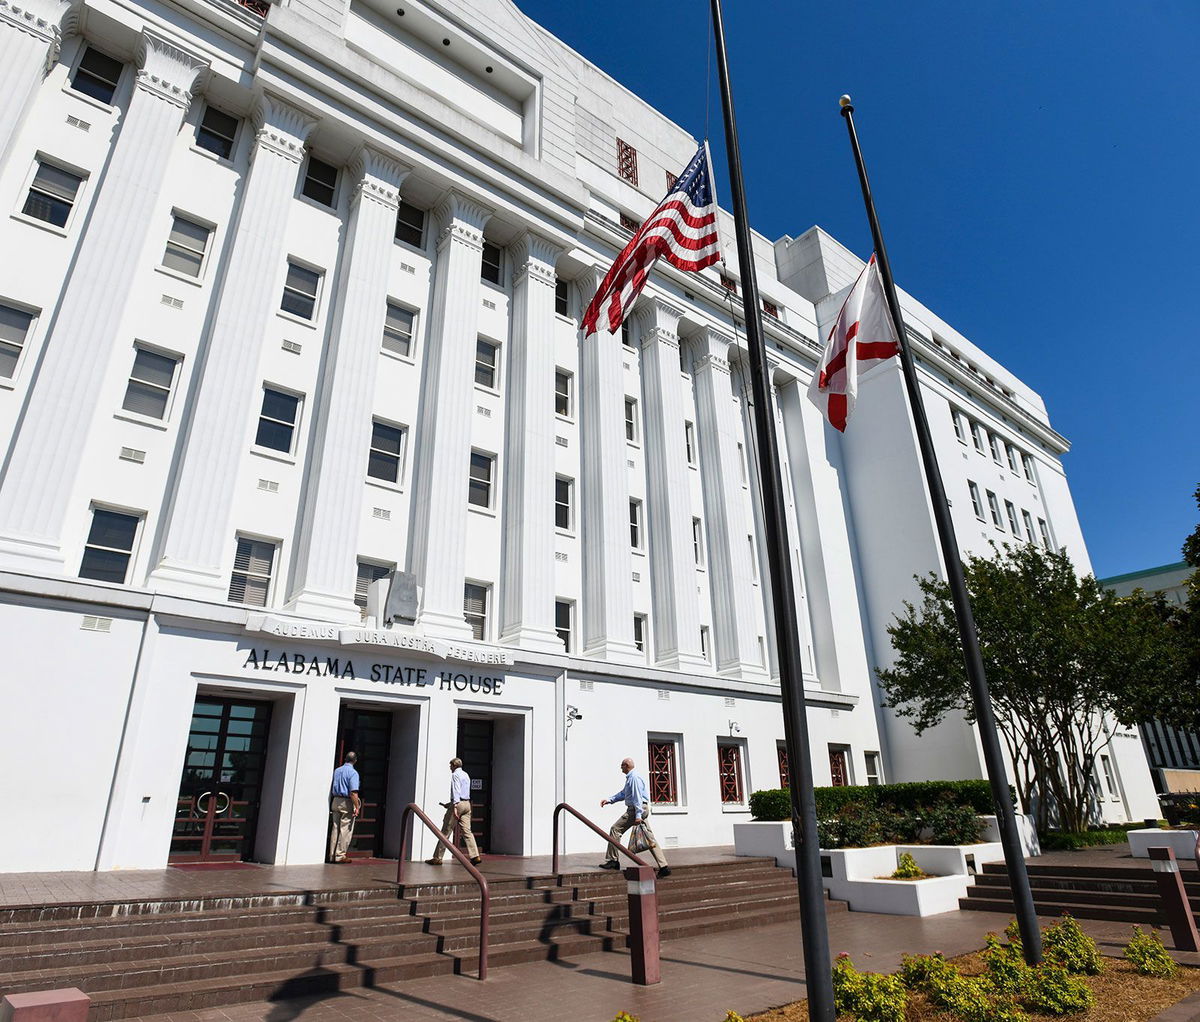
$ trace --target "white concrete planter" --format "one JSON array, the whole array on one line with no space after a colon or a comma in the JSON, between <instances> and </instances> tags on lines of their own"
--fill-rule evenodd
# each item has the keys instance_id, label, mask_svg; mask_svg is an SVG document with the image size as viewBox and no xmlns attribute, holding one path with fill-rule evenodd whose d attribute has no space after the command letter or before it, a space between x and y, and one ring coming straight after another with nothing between
<instances>
[{"instance_id":1,"label":"white concrete planter","mask_svg":"<svg viewBox=\"0 0 1200 1022\"><path fill-rule=\"evenodd\" d=\"M742 856L773 856L778 866L795 868L795 853L793 839L792 825L790 821L750 821L734 823L735 854Z\"/></svg>"},{"instance_id":2,"label":"white concrete planter","mask_svg":"<svg viewBox=\"0 0 1200 1022\"><path fill-rule=\"evenodd\" d=\"M1016 817L1023 853L1027 857L1040 855L1040 847L1035 822L1033 816L1017 813ZM1000 842L1000 836L996 815L983 815L979 818L985 822L985 829L982 836L984 841L991 842Z\"/></svg>"},{"instance_id":3,"label":"white concrete planter","mask_svg":"<svg viewBox=\"0 0 1200 1022\"><path fill-rule=\"evenodd\" d=\"M1194 858L1197 835L1197 830L1166 830L1154 828L1147 828L1128 831L1128 837L1131 853L1134 857L1149 858L1148 848L1152 846L1168 847L1172 848L1177 859L1185 859L1190 860Z\"/></svg>"}]
</instances>

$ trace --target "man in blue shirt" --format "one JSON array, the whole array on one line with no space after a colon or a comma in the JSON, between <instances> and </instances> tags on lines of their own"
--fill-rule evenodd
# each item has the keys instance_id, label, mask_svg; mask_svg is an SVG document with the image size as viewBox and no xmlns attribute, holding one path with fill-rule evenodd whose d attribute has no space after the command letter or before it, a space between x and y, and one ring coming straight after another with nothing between
<instances>
[{"instance_id":1,"label":"man in blue shirt","mask_svg":"<svg viewBox=\"0 0 1200 1022\"><path fill-rule=\"evenodd\" d=\"M442 827L442 832L447 841L454 842L454 828L456 822L460 824L467 853L472 863L478 865L482 860L471 827L470 777L462 768L462 760L456 757L450 761L451 778L449 802L440 803L446 811ZM446 851L446 844L439 843L431 858L426 860L427 864L441 865Z\"/></svg>"},{"instance_id":2,"label":"man in blue shirt","mask_svg":"<svg viewBox=\"0 0 1200 1022\"><path fill-rule=\"evenodd\" d=\"M331 789L331 826L329 856L333 863L346 863L355 821L360 812L361 806L359 790L360 784L359 775L354 765L357 759L355 751L345 753L345 762L334 771Z\"/></svg>"},{"instance_id":3,"label":"man in blue shirt","mask_svg":"<svg viewBox=\"0 0 1200 1022\"><path fill-rule=\"evenodd\" d=\"M607 848L606 858L599 868L613 870L619 869L618 850L614 842L620 841L625 832L636 824L643 824L650 847L650 851L658 868L657 873L658 879L668 877L671 872L666 859L648 823L650 813L649 794L646 781L634 768L633 759L627 758L621 762L620 768L627 778L623 789L609 798L600 800L600 806L622 802L626 807L624 814L614 823L609 833L611 841Z\"/></svg>"}]
</instances>

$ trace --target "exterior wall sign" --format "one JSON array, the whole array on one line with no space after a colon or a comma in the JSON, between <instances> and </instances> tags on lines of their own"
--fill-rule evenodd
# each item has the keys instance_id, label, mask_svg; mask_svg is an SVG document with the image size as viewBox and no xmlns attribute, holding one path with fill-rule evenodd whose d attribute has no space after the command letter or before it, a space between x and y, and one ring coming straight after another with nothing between
<instances>
[{"instance_id":1,"label":"exterior wall sign","mask_svg":"<svg viewBox=\"0 0 1200 1022\"><path fill-rule=\"evenodd\" d=\"M435 669L427 666L399 665L361 661L357 668L351 658L311 655L281 650L251 648L247 651L242 668L254 670L382 682L410 687L436 687L442 691L465 692L497 696L502 695L505 677L461 672L449 668Z\"/></svg>"}]
</instances>

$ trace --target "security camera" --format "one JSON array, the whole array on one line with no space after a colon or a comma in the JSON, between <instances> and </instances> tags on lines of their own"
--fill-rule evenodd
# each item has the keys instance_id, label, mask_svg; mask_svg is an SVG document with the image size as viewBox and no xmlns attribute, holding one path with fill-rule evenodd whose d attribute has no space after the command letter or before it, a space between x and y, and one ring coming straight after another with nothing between
<instances>
[{"instance_id":1,"label":"security camera","mask_svg":"<svg viewBox=\"0 0 1200 1022\"><path fill-rule=\"evenodd\" d=\"M578 721L583 719L583 714L581 714L575 706L569 706L567 708L567 716L570 721Z\"/></svg>"}]
</instances>

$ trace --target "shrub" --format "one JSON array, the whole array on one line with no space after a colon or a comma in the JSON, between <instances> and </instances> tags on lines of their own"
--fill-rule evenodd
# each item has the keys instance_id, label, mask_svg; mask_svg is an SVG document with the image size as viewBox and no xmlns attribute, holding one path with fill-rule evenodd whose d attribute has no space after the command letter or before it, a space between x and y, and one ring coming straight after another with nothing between
<instances>
[{"instance_id":1,"label":"shrub","mask_svg":"<svg viewBox=\"0 0 1200 1022\"><path fill-rule=\"evenodd\" d=\"M927 811L925 821L932 831L931 841L935 844L955 845L978 843L985 827L974 806L963 804L942 804Z\"/></svg>"},{"instance_id":2,"label":"shrub","mask_svg":"<svg viewBox=\"0 0 1200 1022\"><path fill-rule=\"evenodd\" d=\"M1090 846L1122 843L1128 840L1126 828L1121 827L1096 828L1081 832L1047 832L1039 834L1039 842L1043 851L1075 851Z\"/></svg>"},{"instance_id":3,"label":"shrub","mask_svg":"<svg viewBox=\"0 0 1200 1022\"><path fill-rule=\"evenodd\" d=\"M638 1018L622 1010L617 1014L613 1020L613 1022L639 1022Z\"/></svg>"},{"instance_id":4,"label":"shrub","mask_svg":"<svg viewBox=\"0 0 1200 1022\"><path fill-rule=\"evenodd\" d=\"M858 971L848 956L844 954L838 956L833 969L833 982L836 1008L839 1015L847 1015L862 1022L904 1022L906 1013L906 995L904 985L899 977Z\"/></svg>"},{"instance_id":5,"label":"shrub","mask_svg":"<svg viewBox=\"0 0 1200 1022\"><path fill-rule=\"evenodd\" d=\"M1158 934L1152 930L1144 933L1139 926L1134 926L1132 937L1124 952L1125 957L1139 973L1158 978L1170 978L1177 970L1177 966L1166 950Z\"/></svg>"},{"instance_id":6,"label":"shrub","mask_svg":"<svg viewBox=\"0 0 1200 1022\"><path fill-rule=\"evenodd\" d=\"M925 993L933 1004L950 1012L963 1022L1029 1022L1011 998L998 990L988 976L976 977L963 977L956 967L939 955L904 956L900 977L907 988Z\"/></svg>"},{"instance_id":7,"label":"shrub","mask_svg":"<svg viewBox=\"0 0 1200 1022\"><path fill-rule=\"evenodd\" d=\"M814 794L818 818L831 817L843 806L850 803L868 804L886 808L892 816L948 805L967 805L977 814L992 814L994 810L989 782L985 780L968 780L950 781L935 780L879 785L824 787L814 788ZM754 820L786 820L791 818L791 801L788 789L767 789L751 793L750 807ZM1015 790L1010 787L1015 805Z\"/></svg>"},{"instance_id":8,"label":"shrub","mask_svg":"<svg viewBox=\"0 0 1200 1022\"><path fill-rule=\"evenodd\" d=\"M1079 1013L1089 1010L1095 1003L1094 994L1087 984L1069 973L1065 967L1056 961L1047 959L1031 971L1024 990L1024 1003L1037 1012L1052 1015L1062 1015Z\"/></svg>"},{"instance_id":9,"label":"shrub","mask_svg":"<svg viewBox=\"0 0 1200 1022\"><path fill-rule=\"evenodd\" d=\"M985 950L981 953L985 963L986 974L992 985L996 990L1007 993L1016 993L1023 989L1028 979L1029 968L1024 959L1020 942L1003 944L995 934L987 934Z\"/></svg>"},{"instance_id":10,"label":"shrub","mask_svg":"<svg viewBox=\"0 0 1200 1022\"><path fill-rule=\"evenodd\" d=\"M924 871L920 868L911 854L903 851L899 857L897 869L891 874L892 878L900 880L917 879L925 876Z\"/></svg>"},{"instance_id":11,"label":"shrub","mask_svg":"<svg viewBox=\"0 0 1200 1022\"><path fill-rule=\"evenodd\" d=\"M761 821L786 821L792 819L791 797L788 789L766 789L753 792L750 797L749 806L753 819Z\"/></svg>"},{"instance_id":12,"label":"shrub","mask_svg":"<svg viewBox=\"0 0 1200 1022\"><path fill-rule=\"evenodd\" d=\"M945 960L941 953L930 955L903 955L900 977L905 986L909 989L927 993L934 984L945 981L947 976L955 971L955 967Z\"/></svg>"},{"instance_id":13,"label":"shrub","mask_svg":"<svg viewBox=\"0 0 1200 1022\"><path fill-rule=\"evenodd\" d=\"M1046 958L1063 966L1069 974L1097 975L1103 968L1103 962L1097 943L1083 932L1077 921L1067 913L1063 913L1061 920L1043 929L1043 950Z\"/></svg>"}]
</instances>

